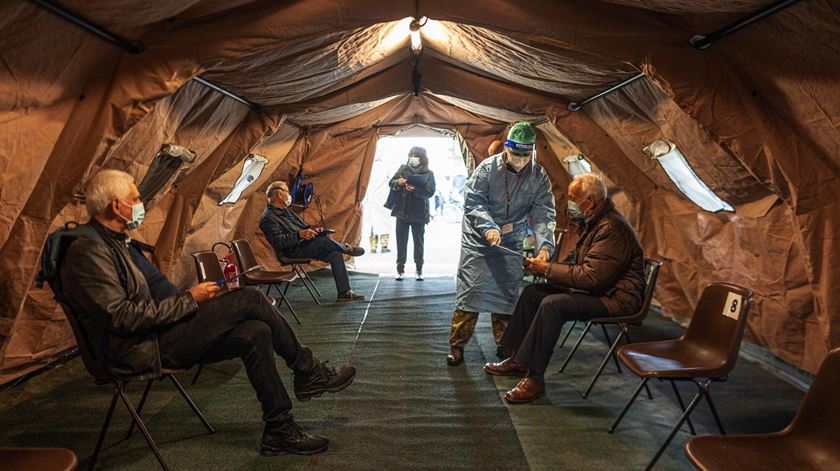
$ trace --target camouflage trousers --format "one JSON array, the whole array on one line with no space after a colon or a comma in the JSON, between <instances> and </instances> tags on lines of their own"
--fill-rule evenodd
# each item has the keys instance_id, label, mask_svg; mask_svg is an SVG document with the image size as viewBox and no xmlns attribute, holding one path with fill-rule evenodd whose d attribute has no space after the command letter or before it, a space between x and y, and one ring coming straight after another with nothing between
<instances>
[{"instance_id":1,"label":"camouflage trousers","mask_svg":"<svg viewBox=\"0 0 840 471\"><path fill-rule=\"evenodd\" d=\"M474 333L479 314L475 312L456 309L453 313L449 338L449 343L451 347L459 347L463 348L469 341ZM491 317L493 336L496 344L500 345L501 340L512 315L491 313Z\"/></svg>"}]
</instances>

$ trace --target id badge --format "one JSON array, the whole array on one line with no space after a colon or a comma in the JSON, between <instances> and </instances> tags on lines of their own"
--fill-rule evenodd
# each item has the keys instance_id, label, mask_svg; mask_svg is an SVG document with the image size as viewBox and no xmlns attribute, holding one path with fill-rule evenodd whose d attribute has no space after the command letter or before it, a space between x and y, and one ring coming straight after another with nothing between
<instances>
[{"instance_id":1,"label":"id badge","mask_svg":"<svg viewBox=\"0 0 840 471\"><path fill-rule=\"evenodd\" d=\"M501 229L501 233L502 235L510 233L513 231L513 224L511 223L506 223L508 224L504 224Z\"/></svg>"}]
</instances>

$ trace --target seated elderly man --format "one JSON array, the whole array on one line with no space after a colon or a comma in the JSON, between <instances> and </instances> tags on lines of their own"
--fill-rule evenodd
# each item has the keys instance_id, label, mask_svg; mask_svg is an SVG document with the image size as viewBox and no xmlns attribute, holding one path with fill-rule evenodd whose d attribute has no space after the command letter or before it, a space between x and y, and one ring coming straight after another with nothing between
<instances>
[{"instance_id":1,"label":"seated elderly man","mask_svg":"<svg viewBox=\"0 0 840 471\"><path fill-rule=\"evenodd\" d=\"M592 173L576 175L567 190L569 216L580 221L580 235L572 262L549 263L537 258L527 258L530 272L546 277L547 284L531 284L523 290L501 343L515 352L513 356L499 363L485 364L484 371L490 375L525 376L515 388L506 393L505 398L509 403L528 403L542 396L545 390L543 377L564 322L632 313L641 308L644 285L644 254L633 229L607 196L607 188L601 177Z\"/></svg>"},{"instance_id":2,"label":"seated elderly man","mask_svg":"<svg viewBox=\"0 0 840 471\"><path fill-rule=\"evenodd\" d=\"M347 301L364 300L365 296L354 293L351 288L348 274L343 255L359 256L364 254L364 249L337 242L315 228L307 224L295 213L289 209L292 199L286 182L278 181L270 184L266 191L268 203L259 220L259 226L277 255L289 258L310 258L330 263L338 295L337 301Z\"/></svg>"},{"instance_id":3,"label":"seated elderly man","mask_svg":"<svg viewBox=\"0 0 840 471\"><path fill-rule=\"evenodd\" d=\"M292 405L277 370L275 354L279 355L294 373L294 393L302 402L326 392L338 392L349 386L355 375L355 367L331 368L317 359L310 349L300 343L291 328L257 289L246 288L216 296L220 289L214 282L201 283L181 293L135 248L126 232L139 226L144 216L144 207L132 177L122 171L102 170L92 177L86 189L86 203L90 216L88 236L79 236L70 243L59 269L63 299L79 317L95 349L106 360L108 369L118 378L152 378L160 375L161 368L187 368L200 361L218 361L238 357L244 362L248 378L262 406L262 417L265 423L260 446L261 455L309 454L325 451L329 443L326 438L303 433L291 414Z\"/></svg>"}]
</instances>

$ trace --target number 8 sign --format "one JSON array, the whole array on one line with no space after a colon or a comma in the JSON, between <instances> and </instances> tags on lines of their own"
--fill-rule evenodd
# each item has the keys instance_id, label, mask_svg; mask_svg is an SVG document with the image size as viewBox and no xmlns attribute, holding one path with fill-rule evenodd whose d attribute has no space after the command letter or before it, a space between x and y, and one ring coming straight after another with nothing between
<instances>
[{"instance_id":1,"label":"number 8 sign","mask_svg":"<svg viewBox=\"0 0 840 471\"><path fill-rule=\"evenodd\" d=\"M729 292L724 305L722 314L733 319L738 320L740 313L742 300L742 296L736 293Z\"/></svg>"}]
</instances>

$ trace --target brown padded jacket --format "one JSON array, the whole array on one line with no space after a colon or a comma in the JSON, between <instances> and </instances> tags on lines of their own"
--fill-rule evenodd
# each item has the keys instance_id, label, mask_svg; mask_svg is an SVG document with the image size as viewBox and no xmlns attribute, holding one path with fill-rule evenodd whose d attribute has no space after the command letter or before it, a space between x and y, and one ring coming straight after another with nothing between
<instances>
[{"instance_id":1,"label":"brown padded jacket","mask_svg":"<svg viewBox=\"0 0 840 471\"><path fill-rule=\"evenodd\" d=\"M612 201L608 198L597 209L594 215L585 222L576 247L574 261L570 263L551 263L545 273L546 279L551 285L572 288L598 297L611 315L633 315L641 308L644 288L644 254L634 230L621 214L616 210Z\"/></svg>"}]
</instances>

